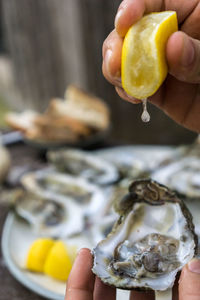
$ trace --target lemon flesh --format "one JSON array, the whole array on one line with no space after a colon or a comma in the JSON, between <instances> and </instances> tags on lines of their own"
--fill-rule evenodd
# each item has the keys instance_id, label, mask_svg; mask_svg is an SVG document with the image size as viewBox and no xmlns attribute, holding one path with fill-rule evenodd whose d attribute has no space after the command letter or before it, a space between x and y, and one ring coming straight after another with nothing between
<instances>
[{"instance_id":1,"label":"lemon flesh","mask_svg":"<svg viewBox=\"0 0 200 300\"><path fill-rule=\"evenodd\" d=\"M143 99L147 98L155 93L164 81L167 75L168 69L165 56L165 50L167 41L171 34L178 30L178 25L176 12L170 11L164 11L166 12L154 13L146 15L131 27L127 33L124 40L122 51L121 73L122 85L126 93L138 99Z\"/></svg>"},{"instance_id":2,"label":"lemon flesh","mask_svg":"<svg viewBox=\"0 0 200 300\"><path fill-rule=\"evenodd\" d=\"M28 253L26 263L26 267L31 271L39 272L43 272L44 268L45 261L48 254L50 250L53 246L54 245L54 241L50 239L39 239L35 241L34 242L31 246Z\"/></svg>"},{"instance_id":3,"label":"lemon flesh","mask_svg":"<svg viewBox=\"0 0 200 300\"><path fill-rule=\"evenodd\" d=\"M72 253L70 253L70 249L68 252L66 245L61 241L57 241L51 249L47 257L44 268L44 273L49 276L53 278L58 280L65 281L67 280L72 267L73 262Z\"/></svg>"}]
</instances>

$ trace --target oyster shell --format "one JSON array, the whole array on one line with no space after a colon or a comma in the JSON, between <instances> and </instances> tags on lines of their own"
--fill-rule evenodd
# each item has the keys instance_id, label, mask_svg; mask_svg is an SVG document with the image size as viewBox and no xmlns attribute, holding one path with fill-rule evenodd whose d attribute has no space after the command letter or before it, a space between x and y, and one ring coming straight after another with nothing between
<instances>
[{"instance_id":1,"label":"oyster shell","mask_svg":"<svg viewBox=\"0 0 200 300\"><path fill-rule=\"evenodd\" d=\"M84 228L84 218L83 213L79 205L75 203L69 198L64 201L60 198L53 195L51 197L47 197L47 195L41 194L40 195L20 189L11 192L9 196L17 214L18 215L29 223L34 231L36 233L42 236L48 236L56 238L62 238L76 234L81 232Z\"/></svg>"},{"instance_id":2,"label":"oyster shell","mask_svg":"<svg viewBox=\"0 0 200 300\"><path fill-rule=\"evenodd\" d=\"M151 175L154 180L158 180L159 182L168 186L172 189L183 195L191 198L200 196L200 140L199 136L196 141L192 145L179 147L179 156L176 157L176 161L172 162L165 166L160 168Z\"/></svg>"},{"instance_id":3,"label":"oyster shell","mask_svg":"<svg viewBox=\"0 0 200 300\"><path fill-rule=\"evenodd\" d=\"M176 191L183 199L186 205L189 209L193 217L193 222L195 226L195 231L199 238L199 256L200 254L200 222L199 218L200 202L200 156L200 138L198 138L192 145L179 147L179 156L176 161L164 167L159 169L152 174L152 178L168 186L172 189Z\"/></svg>"},{"instance_id":4,"label":"oyster shell","mask_svg":"<svg viewBox=\"0 0 200 300\"><path fill-rule=\"evenodd\" d=\"M200 167L199 158L190 156L182 158L178 161L168 165L168 166L164 167L152 174L152 178L168 186L179 193L188 197L199 197L200 195Z\"/></svg>"},{"instance_id":5,"label":"oyster shell","mask_svg":"<svg viewBox=\"0 0 200 300\"><path fill-rule=\"evenodd\" d=\"M36 193L40 195L46 195L46 197L50 197L53 195L60 198L64 201L69 198L75 202L83 211L86 216L91 216L95 213L99 211L106 199L103 193L97 186L92 184L88 182L82 178L68 175L56 172L50 169L47 169L35 172L28 173L22 177L21 182L24 188L29 191Z\"/></svg>"},{"instance_id":6,"label":"oyster shell","mask_svg":"<svg viewBox=\"0 0 200 300\"><path fill-rule=\"evenodd\" d=\"M193 219L193 223L195 228L195 232L198 238L198 244L197 255L200 259L200 220L199 216L200 208L200 199L195 198L193 199L188 199L186 198L182 200L184 200L185 204L188 208L192 215Z\"/></svg>"},{"instance_id":7,"label":"oyster shell","mask_svg":"<svg viewBox=\"0 0 200 300\"><path fill-rule=\"evenodd\" d=\"M197 241L194 232L194 227L192 223L192 217L185 205L172 191L152 180L139 180L133 182L130 186L128 195L116 203L115 207L120 216L118 220L115 224L111 233L104 240L99 243L93 251L94 259L93 272L104 282L110 285L125 289L131 289L136 288L158 290L162 291L172 287L177 273L195 254Z\"/></svg>"},{"instance_id":8,"label":"oyster shell","mask_svg":"<svg viewBox=\"0 0 200 300\"><path fill-rule=\"evenodd\" d=\"M179 148L168 147L158 146L157 147L153 146L124 146L120 147L115 147L110 151L106 149L99 152L100 156L115 165L119 171L122 177L126 180L129 178L133 180L139 178L147 178L156 169L169 163L175 160L180 156L180 152Z\"/></svg>"},{"instance_id":9,"label":"oyster shell","mask_svg":"<svg viewBox=\"0 0 200 300\"><path fill-rule=\"evenodd\" d=\"M49 161L54 164L57 169L62 172L71 174L73 175L82 177L93 183L101 185L106 185L117 181L119 177L119 174L116 167L107 161L96 156L90 154L86 152L78 150L73 150L70 149L66 150L55 151L49 152L47 156Z\"/></svg>"}]
</instances>

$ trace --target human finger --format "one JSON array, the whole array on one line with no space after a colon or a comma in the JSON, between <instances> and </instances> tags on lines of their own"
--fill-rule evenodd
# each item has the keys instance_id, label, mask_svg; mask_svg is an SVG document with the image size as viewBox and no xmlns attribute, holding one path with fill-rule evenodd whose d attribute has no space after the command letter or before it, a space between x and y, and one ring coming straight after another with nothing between
<instances>
[{"instance_id":1,"label":"human finger","mask_svg":"<svg viewBox=\"0 0 200 300\"><path fill-rule=\"evenodd\" d=\"M116 32L114 29L109 35L104 42L102 50L103 60L102 70L105 77L105 78L113 84L119 86L121 86L121 77L120 79L121 71L121 54L123 41Z\"/></svg>"},{"instance_id":2,"label":"human finger","mask_svg":"<svg viewBox=\"0 0 200 300\"><path fill-rule=\"evenodd\" d=\"M175 0L177 1L169 0L125 0L120 4L115 20L115 27L119 35L123 37L131 26L141 18L145 13L156 12L166 10L173 10L177 12L178 18L179 23L182 23L193 11L198 4L199 0L195 0L185 1L184 6L182 0Z\"/></svg>"},{"instance_id":3,"label":"human finger","mask_svg":"<svg viewBox=\"0 0 200 300\"><path fill-rule=\"evenodd\" d=\"M130 300L153 300L155 299L155 295L153 291L143 292L132 291L130 295Z\"/></svg>"},{"instance_id":4,"label":"human finger","mask_svg":"<svg viewBox=\"0 0 200 300\"><path fill-rule=\"evenodd\" d=\"M179 300L200 300L200 260L196 259L193 259L182 271L179 283Z\"/></svg>"},{"instance_id":5,"label":"human finger","mask_svg":"<svg viewBox=\"0 0 200 300\"><path fill-rule=\"evenodd\" d=\"M116 288L112 287L109 286L104 284L97 276L95 282L94 295L94 299L97 300L107 299L110 300L115 300L116 298Z\"/></svg>"},{"instance_id":6,"label":"human finger","mask_svg":"<svg viewBox=\"0 0 200 300\"><path fill-rule=\"evenodd\" d=\"M143 16L144 12L146 13L154 11L160 11L162 7L163 1L161 0L124 0L120 5L117 13L115 19L115 27L118 34L123 37L131 26L136 22Z\"/></svg>"},{"instance_id":7,"label":"human finger","mask_svg":"<svg viewBox=\"0 0 200 300\"><path fill-rule=\"evenodd\" d=\"M196 4L194 8L190 14L184 22L181 27L181 30L193 38L198 39L200 39L200 0L195 0ZM184 5L183 7L187 6L190 2L191 1L187 1Z\"/></svg>"},{"instance_id":8,"label":"human finger","mask_svg":"<svg viewBox=\"0 0 200 300\"><path fill-rule=\"evenodd\" d=\"M121 98L131 103L136 104L141 103L141 100L134 98L127 94L123 89L124 88L118 87L117 86L115 87L116 91Z\"/></svg>"},{"instance_id":9,"label":"human finger","mask_svg":"<svg viewBox=\"0 0 200 300\"><path fill-rule=\"evenodd\" d=\"M179 80L182 81L192 83L200 83L200 41L196 39L191 38L186 34L182 32L175 32L169 39L167 44L166 51L166 55L169 67L170 73Z\"/></svg>"},{"instance_id":10,"label":"human finger","mask_svg":"<svg viewBox=\"0 0 200 300\"><path fill-rule=\"evenodd\" d=\"M92 300L93 298L93 294L95 279L95 277L91 270L92 268L93 263L93 259L89 249L84 248L82 249L81 249L75 261L73 266L68 280L67 285L65 300Z\"/></svg>"}]
</instances>

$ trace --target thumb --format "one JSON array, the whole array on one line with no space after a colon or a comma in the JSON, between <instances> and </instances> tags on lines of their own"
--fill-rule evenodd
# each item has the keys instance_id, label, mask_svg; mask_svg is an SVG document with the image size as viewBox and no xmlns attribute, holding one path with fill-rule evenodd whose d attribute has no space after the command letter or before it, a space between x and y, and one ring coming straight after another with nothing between
<instances>
[{"instance_id":1,"label":"thumb","mask_svg":"<svg viewBox=\"0 0 200 300\"><path fill-rule=\"evenodd\" d=\"M200 260L198 259L193 259L193 260L189 262L187 266L184 267L181 273L181 275L179 283L179 300L200 300Z\"/></svg>"},{"instance_id":2,"label":"thumb","mask_svg":"<svg viewBox=\"0 0 200 300\"><path fill-rule=\"evenodd\" d=\"M179 31L171 35L168 41L166 50L166 54L169 67L169 71L173 76L182 81L190 83L200 83L200 41L190 37L184 33Z\"/></svg>"}]
</instances>

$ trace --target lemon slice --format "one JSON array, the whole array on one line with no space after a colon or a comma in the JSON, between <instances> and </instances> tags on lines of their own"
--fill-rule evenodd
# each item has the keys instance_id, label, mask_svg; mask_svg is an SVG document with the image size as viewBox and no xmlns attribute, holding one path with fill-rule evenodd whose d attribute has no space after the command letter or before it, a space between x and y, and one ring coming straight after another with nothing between
<instances>
[{"instance_id":1,"label":"lemon slice","mask_svg":"<svg viewBox=\"0 0 200 300\"><path fill-rule=\"evenodd\" d=\"M47 257L44 267L44 270L45 274L55 279L65 281L68 279L69 274L71 270L76 251L76 247L69 247L69 248L61 241L56 241L54 245L50 250Z\"/></svg>"},{"instance_id":2,"label":"lemon slice","mask_svg":"<svg viewBox=\"0 0 200 300\"><path fill-rule=\"evenodd\" d=\"M48 254L50 250L53 246L54 245L54 241L50 239L39 239L35 241L34 241L30 248L27 256L26 267L31 271L39 272L43 272L44 268L45 261Z\"/></svg>"},{"instance_id":3,"label":"lemon slice","mask_svg":"<svg viewBox=\"0 0 200 300\"><path fill-rule=\"evenodd\" d=\"M125 37L122 50L122 54L121 73L122 85L126 93L138 99L144 99L154 94L163 82L166 77L168 70L165 55L165 49L168 38L174 32L178 30L177 16L175 11L166 11L165 12L153 13L146 15L129 29Z\"/></svg>"}]
</instances>

